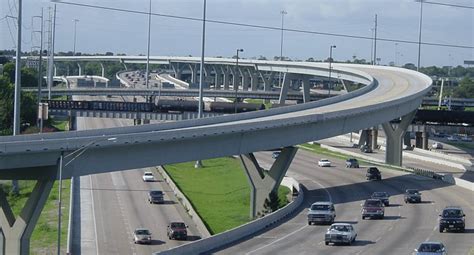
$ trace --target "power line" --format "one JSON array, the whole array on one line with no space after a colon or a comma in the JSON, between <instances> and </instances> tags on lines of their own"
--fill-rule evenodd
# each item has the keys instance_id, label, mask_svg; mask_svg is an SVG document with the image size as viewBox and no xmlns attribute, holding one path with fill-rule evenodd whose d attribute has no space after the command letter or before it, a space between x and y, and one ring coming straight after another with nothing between
<instances>
[{"instance_id":1,"label":"power line","mask_svg":"<svg viewBox=\"0 0 474 255\"><path fill-rule=\"evenodd\" d=\"M296 29L284 28L283 31L307 34L320 35L356 39L373 40L373 38L368 36L363 36L346 34L332 33L327 32L315 31ZM98 9L129 13L145 15L149 15L148 12L124 9L94 5L77 3L71 2L65 2L59 1L55 3L61 4L77 6ZM260 25L236 22L225 21L219 20L215 20L207 19L206 22L218 24L237 26L255 28L260 29L275 30L280 31L283 29L281 27L277 27ZM150 15L161 17L202 22L203 20L200 18L195 18L183 16L164 14L157 13L153 13ZM474 46L459 45L438 43L426 42L421 42L422 45L446 47L457 48L470 49L474 49ZM377 40L387 42L394 42L410 44L418 44L418 41L414 41L397 39L382 38L378 38Z\"/></svg>"},{"instance_id":2,"label":"power line","mask_svg":"<svg viewBox=\"0 0 474 255\"><path fill-rule=\"evenodd\" d=\"M444 3L436 2L432 2L428 1L418 0L419 1L423 1L423 3L428 4L444 6L460 8L470 9L474 9L474 6L459 5L455 4Z\"/></svg>"}]
</instances>

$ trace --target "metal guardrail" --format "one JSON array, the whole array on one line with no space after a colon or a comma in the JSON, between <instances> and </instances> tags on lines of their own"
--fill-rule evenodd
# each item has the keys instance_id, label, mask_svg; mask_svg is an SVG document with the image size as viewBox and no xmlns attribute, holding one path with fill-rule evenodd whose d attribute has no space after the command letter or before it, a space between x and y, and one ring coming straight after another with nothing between
<instances>
[{"instance_id":1,"label":"metal guardrail","mask_svg":"<svg viewBox=\"0 0 474 255\"><path fill-rule=\"evenodd\" d=\"M433 171L424 169L411 167L406 167L409 169L413 170L413 173L417 175L428 177L433 179L442 180L444 175L445 174L440 174Z\"/></svg>"}]
</instances>

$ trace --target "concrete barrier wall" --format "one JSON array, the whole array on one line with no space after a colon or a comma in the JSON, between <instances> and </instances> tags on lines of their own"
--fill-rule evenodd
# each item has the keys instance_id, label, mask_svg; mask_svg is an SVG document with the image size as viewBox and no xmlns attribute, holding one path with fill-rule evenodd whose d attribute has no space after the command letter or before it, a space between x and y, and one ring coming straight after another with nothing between
<instances>
[{"instance_id":1,"label":"concrete barrier wall","mask_svg":"<svg viewBox=\"0 0 474 255\"><path fill-rule=\"evenodd\" d=\"M469 159L455 156L444 153L441 151L433 151L425 150L418 148L414 148L414 151L417 152L433 157L440 158L447 160L456 162L467 165L468 166L473 166L473 161L472 163Z\"/></svg>"},{"instance_id":2,"label":"concrete barrier wall","mask_svg":"<svg viewBox=\"0 0 474 255\"><path fill-rule=\"evenodd\" d=\"M156 167L157 170L164 179L166 183L170 186L175 195L186 210L195 224L197 229L200 233L202 238L207 238L211 236L211 235L204 223L198 214L195 210L190 202L177 186L166 172L163 167Z\"/></svg>"},{"instance_id":3,"label":"concrete barrier wall","mask_svg":"<svg viewBox=\"0 0 474 255\"><path fill-rule=\"evenodd\" d=\"M293 202L271 214L265 216L243 225L211 237L186 244L164 251L155 254L167 255L190 254L198 254L210 251L231 243L235 242L245 237L255 233L283 219L292 213L298 208L300 207L304 199L304 192L299 192L298 196ZM287 181L285 183L298 183L295 181ZM300 185L297 184L297 189L300 190Z\"/></svg>"}]
</instances>

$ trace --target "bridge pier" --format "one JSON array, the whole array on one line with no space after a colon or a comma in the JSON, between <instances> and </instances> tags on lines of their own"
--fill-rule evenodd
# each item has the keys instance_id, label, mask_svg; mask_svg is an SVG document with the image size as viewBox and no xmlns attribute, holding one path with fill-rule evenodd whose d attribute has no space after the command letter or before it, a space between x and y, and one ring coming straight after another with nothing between
<instances>
[{"instance_id":1,"label":"bridge pier","mask_svg":"<svg viewBox=\"0 0 474 255\"><path fill-rule=\"evenodd\" d=\"M251 91L257 91L259 86L259 83L258 74L253 71L250 69L248 69L248 71L250 79L250 83Z\"/></svg>"},{"instance_id":2,"label":"bridge pier","mask_svg":"<svg viewBox=\"0 0 474 255\"><path fill-rule=\"evenodd\" d=\"M99 63L101 67L101 76L104 77L105 77L105 68L103 64L101 63Z\"/></svg>"},{"instance_id":3,"label":"bridge pier","mask_svg":"<svg viewBox=\"0 0 474 255\"><path fill-rule=\"evenodd\" d=\"M48 197L53 186L54 180L38 180L30 196L24 206L19 216L16 219L6 198L6 194L0 189L0 221L1 233L3 234L2 243L4 248L0 250L0 254L11 255L26 255L30 253L30 238L39 217ZM53 168L50 170L54 171L57 169Z\"/></svg>"},{"instance_id":4,"label":"bridge pier","mask_svg":"<svg viewBox=\"0 0 474 255\"><path fill-rule=\"evenodd\" d=\"M302 76L302 82L303 98L303 102L306 103L311 101L310 96L310 77L306 75L304 76Z\"/></svg>"},{"instance_id":5,"label":"bridge pier","mask_svg":"<svg viewBox=\"0 0 474 255\"><path fill-rule=\"evenodd\" d=\"M238 71L239 74L240 72L241 77L242 91L248 91L248 74L245 68L240 68L239 66Z\"/></svg>"},{"instance_id":6,"label":"bridge pier","mask_svg":"<svg viewBox=\"0 0 474 255\"><path fill-rule=\"evenodd\" d=\"M292 74L288 73L285 73L284 72L282 85L280 93L279 104L284 104L286 101L292 77Z\"/></svg>"},{"instance_id":7,"label":"bridge pier","mask_svg":"<svg viewBox=\"0 0 474 255\"><path fill-rule=\"evenodd\" d=\"M191 83L197 83L197 65L193 64L189 64L189 66L191 73Z\"/></svg>"},{"instance_id":8,"label":"bridge pier","mask_svg":"<svg viewBox=\"0 0 474 255\"><path fill-rule=\"evenodd\" d=\"M371 129L371 148L374 152L377 149L378 145L378 126L376 126Z\"/></svg>"},{"instance_id":9,"label":"bridge pier","mask_svg":"<svg viewBox=\"0 0 474 255\"><path fill-rule=\"evenodd\" d=\"M80 64L81 63L77 63L78 69L78 76L82 76L82 68Z\"/></svg>"},{"instance_id":10,"label":"bridge pier","mask_svg":"<svg viewBox=\"0 0 474 255\"><path fill-rule=\"evenodd\" d=\"M172 70L173 68L174 74L174 78L179 79L177 80L181 80L182 70L183 72L183 66L180 66L180 63L176 63L172 62L170 63Z\"/></svg>"},{"instance_id":11,"label":"bridge pier","mask_svg":"<svg viewBox=\"0 0 474 255\"><path fill-rule=\"evenodd\" d=\"M54 76L57 76L57 68L56 64L53 64L54 72Z\"/></svg>"},{"instance_id":12,"label":"bridge pier","mask_svg":"<svg viewBox=\"0 0 474 255\"><path fill-rule=\"evenodd\" d=\"M280 154L268 171L262 169L259 165L253 153L240 155L241 163L246 174L251 187L250 208L250 217L255 218L261 214L264 210L265 201L269 198L270 193L274 191L276 192L292 161L297 151L298 147L284 147Z\"/></svg>"},{"instance_id":13,"label":"bridge pier","mask_svg":"<svg viewBox=\"0 0 474 255\"><path fill-rule=\"evenodd\" d=\"M219 73L218 67L214 66L213 65L213 69L215 73L215 80L214 89L216 90L220 90L222 86L222 81L221 76L222 78L220 71Z\"/></svg>"},{"instance_id":14,"label":"bridge pier","mask_svg":"<svg viewBox=\"0 0 474 255\"><path fill-rule=\"evenodd\" d=\"M384 123L382 124L386 137L386 157L385 162L392 165L401 166L402 164L402 139L404 136L408 127L412 121L416 113L416 110L401 117L401 121L398 125L394 127L390 122Z\"/></svg>"},{"instance_id":15,"label":"bridge pier","mask_svg":"<svg viewBox=\"0 0 474 255\"><path fill-rule=\"evenodd\" d=\"M222 66L221 69L221 70L223 77L223 84L224 90L229 90L230 80L229 69L228 71L227 67Z\"/></svg>"}]
</instances>

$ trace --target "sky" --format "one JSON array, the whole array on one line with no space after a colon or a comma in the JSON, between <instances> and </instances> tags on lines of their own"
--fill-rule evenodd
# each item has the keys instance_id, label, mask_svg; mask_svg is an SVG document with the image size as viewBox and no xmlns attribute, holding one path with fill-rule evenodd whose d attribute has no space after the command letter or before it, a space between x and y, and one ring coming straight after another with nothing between
<instances>
[{"instance_id":1,"label":"sky","mask_svg":"<svg viewBox=\"0 0 474 255\"><path fill-rule=\"evenodd\" d=\"M280 28L282 18L281 11L285 9L284 27L288 29L352 35L371 38L375 13L378 18L377 37L381 38L417 42L419 33L420 3L415 0L207 0L207 19ZM146 54L147 50L148 15L128 13L57 3L57 10L55 51L72 51L74 43L74 19L78 19L76 37L76 51L87 53L103 53L107 52L122 53L129 55ZM281 30L274 30L213 23L207 22L206 27L206 56L218 56L231 57L239 47L245 50L239 55L246 58L264 56L270 59L280 55ZM330 45L336 45L332 57L337 61L343 61L355 58L369 60L371 56L372 40L349 38L285 31L283 39L283 55L292 59L305 60L311 57L318 59L328 59ZM422 42L474 47L474 9L442 6L423 3ZM185 56L201 56L202 21L186 20L152 16L150 55ZM421 45L421 66L454 66L463 65L464 60L474 60L474 49ZM22 51L28 51L35 46L40 46L39 33L31 33L40 29L40 20L31 16L40 15L43 7L46 17L52 2L45 0L23 0ZM386 65L393 61L397 66L407 63L417 63L418 47L416 43L389 42L377 41L377 57L381 58L380 63ZM203 0L152 0L152 13L189 17L198 19L202 18ZM5 15L16 16L17 0L0 0L0 49L14 49L16 44L16 20ZM63 0L69 2L147 12L149 8L149 0ZM474 0L431 0L429 1L470 6L474 7Z\"/></svg>"}]
</instances>

